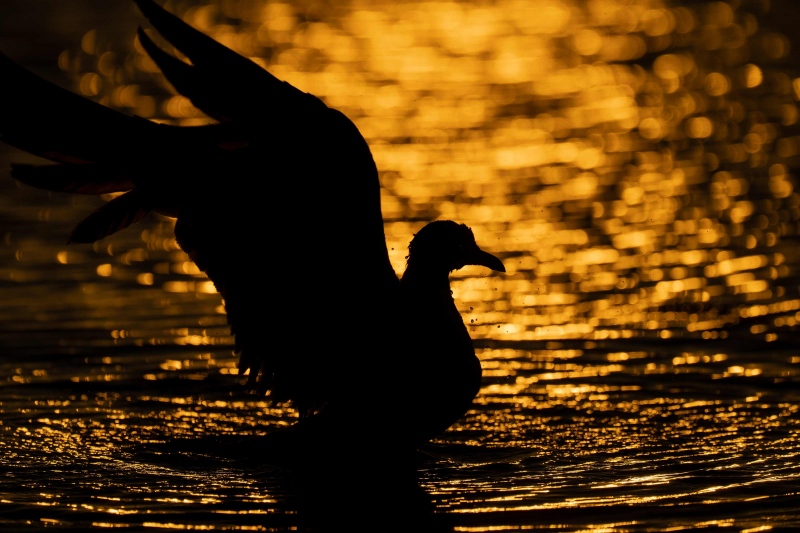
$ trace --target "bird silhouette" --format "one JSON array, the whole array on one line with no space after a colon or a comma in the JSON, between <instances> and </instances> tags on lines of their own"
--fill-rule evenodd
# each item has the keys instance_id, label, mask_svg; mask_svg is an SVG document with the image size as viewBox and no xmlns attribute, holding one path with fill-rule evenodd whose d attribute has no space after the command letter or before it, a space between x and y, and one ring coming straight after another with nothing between
<instances>
[{"instance_id":1,"label":"bird silhouette","mask_svg":"<svg viewBox=\"0 0 800 533\"><path fill-rule=\"evenodd\" d=\"M479 248L469 227L450 221L435 221L422 228L411 240L405 274L399 280L389 261L382 220L378 172L366 141L347 116L303 92L197 30L150 0L133 0L155 29L190 61L186 63L159 47L140 27L139 42L176 90L218 123L203 126L177 127L123 114L47 82L0 54L0 140L55 163L42 165L12 164L12 176L25 184L49 190L83 194L121 193L76 224L69 241L89 244L137 222L151 211L176 218L174 234L180 247L205 272L223 298L242 373L249 373L248 383L279 401L291 401L302 416L290 434L316 438L323 431L353 431L366 420L376 421L370 428L414 447L438 435L466 413L480 386L481 370L471 340L450 292L449 273L466 265L481 265L504 273L503 262Z\"/></svg>"}]
</instances>

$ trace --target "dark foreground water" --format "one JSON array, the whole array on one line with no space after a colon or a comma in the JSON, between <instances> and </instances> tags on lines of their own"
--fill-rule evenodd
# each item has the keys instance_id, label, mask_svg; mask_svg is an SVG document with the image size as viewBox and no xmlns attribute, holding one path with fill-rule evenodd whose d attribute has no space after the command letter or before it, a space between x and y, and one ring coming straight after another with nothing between
<instances>
[{"instance_id":1,"label":"dark foreground water","mask_svg":"<svg viewBox=\"0 0 800 533\"><path fill-rule=\"evenodd\" d=\"M247 393L240 382L219 295L174 243L171 220L152 218L93 246L65 244L72 226L103 200L47 193L19 186L8 175L9 162L31 159L3 145L0 152L0 531L114 529L131 530L510 531L524 529L603 532L696 530L795 531L800 525L800 284L798 164L800 75L793 59L791 3L736 2L582 1L543 0L538 2L374 3L172 2L169 6L218 39L269 66L271 71L345 111L365 133L382 173L387 239L399 273L409 238L427 220L450 217L473 226L480 245L503 259L509 274L500 277L469 269L454 274L452 288L484 365L484 386L467 416L423 451L415 468L405 469L376 442L358 442L364 457L302 473L250 458L244 460L235 439L256 439L294 420L293 409ZM48 78L122 111L188 125L207 121L183 99L168 92L132 41L136 26L145 23L128 3L5 0L0 6L2 51ZM276 336L263 338L265 347L302 351L304 340ZM222 453L187 451L186 441L230 441ZM330 343L334 352L359 334L355 326ZM317 309L302 320L312 335Z\"/></svg>"}]
</instances>

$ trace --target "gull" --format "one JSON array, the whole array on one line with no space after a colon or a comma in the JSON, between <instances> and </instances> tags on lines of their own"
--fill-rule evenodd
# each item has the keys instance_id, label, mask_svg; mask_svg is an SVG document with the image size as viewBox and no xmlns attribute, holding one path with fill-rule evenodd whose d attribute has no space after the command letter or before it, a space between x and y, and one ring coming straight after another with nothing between
<instances>
[{"instance_id":1,"label":"gull","mask_svg":"<svg viewBox=\"0 0 800 533\"><path fill-rule=\"evenodd\" d=\"M163 124L118 112L47 82L0 53L0 141L51 161L44 165L12 164L12 176L24 184L53 191L92 195L120 193L77 224L68 240L75 243L92 243L134 224L151 212L175 218L175 239L181 248L209 278L223 298L241 374L249 374L247 383L277 402L291 402L301 416L286 434L314 440L324 433L369 431L413 448L441 434L467 412L480 387L481 366L450 290L449 273L470 264L505 273L502 260L480 249L470 228L452 221L437 220L423 227L410 241L406 272L399 280L388 258L381 207L379 174L367 143L349 118L187 24L151 0L133 0L155 29L189 61L185 61L160 48L141 27L137 39L176 91L217 122L207 125L183 127Z\"/></svg>"}]
</instances>

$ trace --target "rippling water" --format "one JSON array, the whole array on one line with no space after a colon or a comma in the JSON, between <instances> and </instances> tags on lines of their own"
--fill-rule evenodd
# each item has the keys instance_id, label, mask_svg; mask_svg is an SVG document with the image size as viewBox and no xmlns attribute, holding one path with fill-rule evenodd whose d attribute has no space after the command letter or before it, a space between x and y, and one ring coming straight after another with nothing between
<instances>
[{"instance_id":1,"label":"rippling water","mask_svg":"<svg viewBox=\"0 0 800 533\"><path fill-rule=\"evenodd\" d=\"M300 480L275 467L181 451L173 442L182 437L257 437L293 420L294 411L243 391L219 295L175 244L171 220L154 218L92 246L65 245L72 226L103 200L46 193L17 185L8 175L8 161L28 161L30 156L0 146L0 465L0 524L4 531L56 528L303 530L504 531L539 528L560 531L793 530L800 525L799 255L800 199L797 189L799 68L792 56L796 10L788 3L749 2L567 1L290 4L254 1L169 3L191 23L350 116L369 140L382 175L387 238L399 273L410 236L429 219L453 218L471 225L481 246L503 258L509 273L504 278L469 269L453 274L453 289L484 366L484 387L467 417L427 448L416 480L397 475L391 457L371 456L365 465L347 465ZM50 79L127 113L188 125L208 120L168 90L132 38L142 19L128 3L8 1L0 7L0 46L10 56ZM285 348L303 349L300 338Z\"/></svg>"}]
</instances>

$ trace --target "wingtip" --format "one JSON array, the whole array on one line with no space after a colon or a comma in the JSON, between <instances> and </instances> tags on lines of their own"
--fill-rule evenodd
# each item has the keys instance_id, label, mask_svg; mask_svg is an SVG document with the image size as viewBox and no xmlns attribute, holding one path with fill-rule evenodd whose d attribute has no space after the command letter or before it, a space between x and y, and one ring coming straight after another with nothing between
<instances>
[{"instance_id":1,"label":"wingtip","mask_svg":"<svg viewBox=\"0 0 800 533\"><path fill-rule=\"evenodd\" d=\"M155 45L152 40L147 34L145 30L142 26L138 26L136 34L139 41L142 46L150 56L149 47Z\"/></svg>"},{"instance_id":2,"label":"wingtip","mask_svg":"<svg viewBox=\"0 0 800 533\"><path fill-rule=\"evenodd\" d=\"M157 20L163 19L174 15L152 0L133 0L140 12L151 22L156 24Z\"/></svg>"},{"instance_id":3,"label":"wingtip","mask_svg":"<svg viewBox=\"0 0 800 533\"><path fill-rule=\"evenodd\" d=\"M88 231L87 225L84 220L79 223L72 231L67 241L67 244L91 244L104 237L106 235Z\"/></svg>"},{"instance_id":4,"label":"wingtip","mask_svg":"<svg viewBox=\"0 0 800 533\"><path fill-rule=\"evenodd\" d=\"M33 167L33 165L25 163L15 163L11 162L10 165L12 172L23 171L26 169Z\"/></svg>"},{"instance_id":5,"label":"wingtip","mask_svg":"<svg viewBox=\"0 0 800 533\"><path fill-rule=\"evenodd\" d=\"M67 245L76 244L85 244L94 242L96 241L89 240L85 238L81 238L75 235L74 231L68 239L66 243Z\"/></svg>"},{"instance_id":6,"label":"wingtip","mask_svg":"<svg viewBox=\"0 0 800 533\"><path fill-rule=\"evenodd\" d=\"M26 179L31 178L30 177L33 172L35 165L30 164L18 163L11 163L10 166L11 167L10 176L14 179L23 183L27 183Z\"/></svg>"},{"instance_id":7,"label":"wingtip","mask_svg":"<svg viewBox=\"0 0 800 533\"><path fill-rule=\"evenodd\" d=\"M133 0L134 3L142 14L149 18L147 12L152 9L152 6L146 5L148 3L153 3L146 0Z\"/></svg>"},{"instance_id":8,"label":"wingtip","mask_svg":"<svg viewBox=\"0 0 800 533\"><path fill-rule=\"evenodd\" d=\"M143 4L153 4L152 0L133 0L133 1L139 9L143 12L151 6L144 7Z\"/></svg>"}]
</instances>

